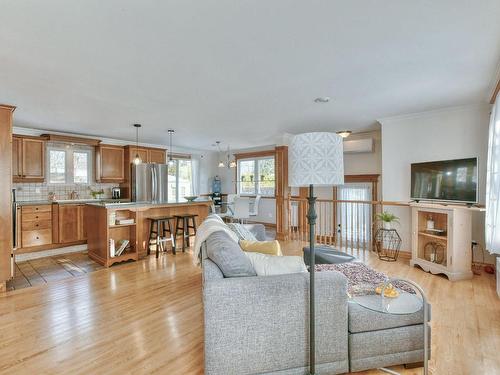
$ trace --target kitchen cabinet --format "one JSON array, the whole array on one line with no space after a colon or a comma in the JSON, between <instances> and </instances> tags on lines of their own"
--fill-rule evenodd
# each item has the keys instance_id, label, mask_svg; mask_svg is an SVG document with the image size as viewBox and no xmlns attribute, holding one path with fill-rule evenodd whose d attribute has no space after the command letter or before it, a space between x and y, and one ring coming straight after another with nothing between
<instances>
[{"instance_id":1,"label":"kitchen cabinet","mask_svg":"<svg viewBox=\"0 0 500 375\"><path fill-rule=\"evenodd\" d=\"M63 204L65 205L58 204L58 243L71 243L86 240L86 230L83 213L84 211L85 205L77 204Z\"/></svg>"},{"instance_id":2,"label":"kitchen cabinet","mask_svg":"<svg viewBox=\"0 0 500 375\"><path fill-rule=\"evenodd\" d=\"M125 177L123 183L120 185L122 189L122 198L131 198L131 173L132 163L137 153L141 159L141 163L153 163L162 164L166 163L166 158L167 150L157 148L137 147L133 145L128 145L124 147L125 153L124 169L124 173Z\"/></svg>"},{"instance_id":3,"label":"kitchen cabinet","mask_svg":"<svg viewBox=\"0 0 500 375\"><path fill-rule=\"evenodd\" d=\"M45 205L27 205L21 207L21 226L20 230L21 246L23 248L37 246L49 245L52 244L52 205L47 204Z\"/></svg>"},{"instance_id":4,"label":"kitchen cabinet","mask_svg":"<svg viewBox=\"0 0 500 375\"><path fill-rule=\"evenodd\" d=\"M14 182L43 182L45 179L45 139L38 137L12 136L12 174Z\"/></svg>"},{"instance_id":5,"label":"kitchen cabinet","mask_svg":"<svg viewBox=\"0 0 500 375\"><path fill-rule=\"evenodd\" d=\"M15 107L0 104L0 179L3 181L0 184L0 292L5 291L6 281L13 276L11 272L11 264L13 244L13 233L11 189L12 187L11 181L12 151L12 120Z\"/></svg>"},{"instance_id":6,"label":"kitchen cabinet","mask_svg":"<svg viewBox=\"0 0 500 375\"><path fill-rule=\"evenodd\" d=\"M165 164L166 162L166 151L161 149L149 149L148 152L148 157L149 163Z\"/></svg>"},{"instance_id":7,"label":"kitchen cabinet","mask_svg":"<svg viewBox=\"0 0 500 375\"><path fill-rule=\"evenodd\" d=\"M141 160L142 163L148 163L148 150L144 148L140 148L132 147L127 154L125 162L128 164L132 164L137 154Z\"/></svg>"},{"instance_id":8,"label":"kitchen cabinet","mask_svg":"<svg viewBox=\"0 0 500 375\"><path fill-rule=\"evenodd\" d=\"M69 205L58 205L58 234L59 236L58 243L69 243L78 241L79 237L79 218L78 205Z\"/></svg>"},{"instance_id":9,"label":"kitchen cabinet","mask_svg":"<svg viewBox=\"0 0 500 375\"><path fill-rule=\"evenodd\" d=\"M154 148L138 147L131 145L127 145L129 146L125 146L125 158L126 166L130 168L130 164L132 163L137 153L141 159L142 163L153 163L162 164L166 163L166 150L164 149Z\"/></svg>"},{"instance_id":10,"label":"kitchen cabinet","mask_svg":"<svg viewBox=\"0 0 500 375\"><path fill-rule=\"evenodd\" d=\"M119 146L109 145L100 145L96 147L96 181L100 182L119 183L125 180L124 168L125 156L124 148Z\"/></svg>"}]
</instances>

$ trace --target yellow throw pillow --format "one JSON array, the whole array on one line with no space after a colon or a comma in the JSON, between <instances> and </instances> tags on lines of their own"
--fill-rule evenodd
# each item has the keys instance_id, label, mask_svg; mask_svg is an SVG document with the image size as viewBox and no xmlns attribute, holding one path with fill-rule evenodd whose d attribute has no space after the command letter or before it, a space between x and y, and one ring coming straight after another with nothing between
<instances>
[{"instance_id":1,"label":"yellow throw pillow","mask_svg":"<svg viewBox=\"0 0 500 375\"><path fill-rule=\"evenodd\" d=\"M271 241L260 241L240 240L239 244L243 251L250 252L255 252L270 255L278 256L282 256L282 254L279 242L277 240Z\"/></svg>"}]
</instances>

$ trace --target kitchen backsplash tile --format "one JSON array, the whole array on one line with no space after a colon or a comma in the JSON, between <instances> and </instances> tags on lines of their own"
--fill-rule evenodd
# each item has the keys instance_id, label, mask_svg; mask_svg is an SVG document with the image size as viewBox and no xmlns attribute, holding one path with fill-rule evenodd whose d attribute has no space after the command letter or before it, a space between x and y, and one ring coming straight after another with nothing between
<instances>
[{"instance_id":1,"label":"kitchen backsplash tile","mask_svg":"<svg viewBox=\"0 0 500 375\"><path fill-rule=\"evenodd\" d=\"M16 197L17 201L47 200L50 192L55 193L56 199L70 199L73 191L77 193L79 199L88 199L92 198L91 191L98 191L102 189L104 192L102 198L111 198L111 188L118 186L117 184L103 183L96 183L89 185L73 185L75 184L48 185L44 183L14 183L12 187L16 189Z\"/></svg>"}]
</instances>

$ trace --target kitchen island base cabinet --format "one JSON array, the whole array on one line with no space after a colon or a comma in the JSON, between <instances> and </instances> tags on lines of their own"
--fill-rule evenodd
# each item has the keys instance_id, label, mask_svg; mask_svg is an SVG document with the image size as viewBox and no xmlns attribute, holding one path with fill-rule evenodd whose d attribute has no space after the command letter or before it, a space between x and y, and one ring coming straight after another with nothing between
<instances>
[{"instance_id":1,"label":"kitchen island base cabinet","mask_svg":"<svg viewBox=\"0 0 500 375\"><path fill-rule=\"evenodd\" d=\"M210 202L202 201L203 202L182 203L124 204L107 205L91 204L87 205L85 212L85 219L87 230L88 253L90 258L107 267L115 263L130 260L136 260L147 256L147 251L149 243L150 218L170 216L181 214L190 214L197 215L196 220L198 226L209 213ZM129 240L131 248L119 257L111 257L109 243L109 239L114 239L116 248L119 246L118 241L125 239ZM134 224L116 225L110 224L110 217L118 219L123 218L134 218Z\"/></svg>"},{"instance_id":2,"label":"kitchen island base cabinet","mask_svg":"<svg viewBox=\"0 0 500 375\"><path fill-rule=\"evenodd\" d=\"M106 267L110 267L111 265L125 261L134 260L138 259L136 231L136 214L133 210L123 209L112 209L108 210L95 205L88 205L85 209L85 222L88 234L87 243L89 257L98 263ZM111 253L110 240L114 241L116 251L120 246L121 241L127 240L128 244L122 254L115 256ZM117 219L134 219L134 224L118 225L110 222L110 217L114 217Z\"/></svg>"}]
</instances>

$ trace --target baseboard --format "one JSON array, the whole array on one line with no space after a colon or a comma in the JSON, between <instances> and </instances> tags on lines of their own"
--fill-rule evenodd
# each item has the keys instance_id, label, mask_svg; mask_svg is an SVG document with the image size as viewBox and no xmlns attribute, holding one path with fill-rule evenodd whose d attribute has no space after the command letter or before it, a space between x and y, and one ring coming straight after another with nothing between
<instances>
[{"instance_id":1,"label":"baseboard","mask_svg":"<svg viewBox=\"0 0 500 375\"><path fill-rule=\"evenodd\" d=\"M87 243L86 239L81 241L77 241L69 243L62 244L58 243L54 243L47 245L19 248L15 249L15 252L17 255L22 254L28 253L41 252L49 250L63 248L78 245L86 244Z\"/></svg>"},{"instance_id":2,"label":"baseboard","mask_svg":"<svg viewBox=\"0 0 500 375\"><path fill-rule=\"evenodd\" d=\"M412 255L411 252L405 251L400 251L399 253L399 257L405 259L411 259Z\"/></svg>"},{"instance_id":3,"label":"baseboard","mask_svg":"<svg viewBox=\"0 0 500 375\"><path fill-rule=\"evenodd\" d=\"M64 254L77 252L81 252L87 250L87 243L78 245L62 247L54 249L39 251L29 253L15 254L15 261L18 262L54 256Z\"/></svg>"}]
</instances>

